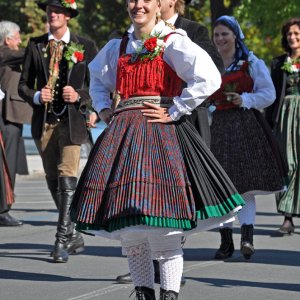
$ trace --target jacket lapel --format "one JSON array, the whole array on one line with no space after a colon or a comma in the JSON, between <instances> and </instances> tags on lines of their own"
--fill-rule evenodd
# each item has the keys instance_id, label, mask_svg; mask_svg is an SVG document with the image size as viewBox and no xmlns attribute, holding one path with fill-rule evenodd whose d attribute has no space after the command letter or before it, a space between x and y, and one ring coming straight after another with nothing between
<instances>
[{"instance_id":1,"label":"jacket lapel","mask_svg":"<svg viewBox=\"0 0 300 300\"><path fill-rule=\"evenodd\" d=\"M86 64L85 59L81 62L79 62L73 65L70 69L68 67L67 76L67 84L72 86L75 88L79 89L83 87L84 85L85 78L86 74ZM77 35L71 34L70 41L71 42L73 42L77 44L80 44L80 42L76 36Z\"/></svg>"},{"instance_id":2,"label":"jacket lapel","mask_svg":"<svg viewBox=\"0 0 300 300\"><path fill-rule=\"evenodd\" d=\"M67 75L67 82L68 86L71 80L72 80L71 77L73 73L73 71L75 64L74 64L72 68L68 68ZM78 43L78 39L77 39L76 35L75 35L71 33L70 36L70 44L71 42Z\"/></svg>"},{"instance_id":3,"label":"jacket lapel","mask_svg":"<svg viewBox=\"0 0 300 300\"><path fill-rule=\"evenodd\" d=\"M49 68L50 56L49 52L47 48L48 40L48 35L45 35L43 39L44 40L39 43L37 43L37 49L41 60L45 78L45 81L48 82L49 74Z\"/></svg>"}]
</instances>

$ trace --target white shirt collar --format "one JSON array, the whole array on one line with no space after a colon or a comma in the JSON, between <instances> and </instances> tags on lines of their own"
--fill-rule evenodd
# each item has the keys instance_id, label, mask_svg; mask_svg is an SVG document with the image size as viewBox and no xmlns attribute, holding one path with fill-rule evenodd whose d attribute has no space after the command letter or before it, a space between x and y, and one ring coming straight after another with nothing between
<instances>
[{"instance_id":1,"label":"white shirt collar","mask_svg":"<svg viewBox=\"0 0 300 300\"><path fill-rule=\"evenodd\" d=\"M66 44L68 44L70 41L70 31L68 27L67 29L63 36L60 40L64 42ZM53 35L51 32L48 32L48 41L53 40L53 39L57 41L58 41Z\"/></svg>"},{"instance_id":2,"label":"white shirt collar","mask_svg":"<svg viewBox=\"0 0 300 300\"><path fill-rule=\"evenodd\" d=\"M178 17L178 14L177 13L170 18L171 19L166 20L166 22L171 24L174 25Z\"/></svg>"}]
</instances>

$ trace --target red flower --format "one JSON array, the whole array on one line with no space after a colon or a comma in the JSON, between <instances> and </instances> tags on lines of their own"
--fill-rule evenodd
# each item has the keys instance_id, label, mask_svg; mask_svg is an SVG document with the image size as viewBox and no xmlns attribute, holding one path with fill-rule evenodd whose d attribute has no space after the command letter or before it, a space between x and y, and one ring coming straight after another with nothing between
<instances>
[{"instance_id":1,"label":"red flower","mask_svg":"<svg viewBox=\"0 0 300 300\"><path fill-rule=\"evenodd\" d=\"M68 3L74 4L73 3L76 1L74 0L64 0Z\"/></svg>"},{"instance_id":2,"label":"red flower","mask_svg":"<svg viewBox=\"0 0 300 300\"><path fill-rule=\"evenodd\" d=\"M300 69L300 63L296 63L295 65L297 69Z\"/></svg>"},{"instance_id":3,"label":"red flower","mask_svg":"<svg viewBox=\"0 0 300 300\"><path fill-rule=\"evenodd\" d=\"M144 47L150 52L154 52L155 49L157 45L157 37L153 37L148 39L144 42Z\"/></svg>"},{"instance_id":4,"label":"red flower","mask_svg":"<svg viewBox=\"0 0 300 300\"><path fill-rule=\"evenodd\" d=\"M81 52L76 51L75 50L74 55L77 59L78 63L79 62L83 61L84 57L84 54Z\"/></svg>"}]
</instances>

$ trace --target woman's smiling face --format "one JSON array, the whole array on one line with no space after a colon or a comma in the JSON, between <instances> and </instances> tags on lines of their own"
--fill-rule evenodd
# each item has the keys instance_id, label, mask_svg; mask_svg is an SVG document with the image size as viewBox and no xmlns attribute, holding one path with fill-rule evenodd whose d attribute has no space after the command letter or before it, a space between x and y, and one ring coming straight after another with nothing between
<instances>
[{"instance_id":1,"label":"woman's smiling face","mask_svg":"<svg viewBox=\"0 0 300 300\"><path fill-rule=\"evenodd\" d=\"M295 51L299 51L300 49L300 30L299 26L295 24L290 27L287 33L287 41L289 46L292 50L293 52Z\"/></svg>"},{"instance_id":2,"label":"woman's smiling face","mask_svg":"<svg viewBox=\"0 0 300 300\"><path fill-rule=\"evenodd\" d=\"M160 1L158 0L127 0L127 9L130 17L134 25L141 26L143 26L153 22L153 26L155 24L156 16L156 15L160 10Z\"/></svg>"},{"instance_id":3,"label":"woman's smiling face","mask_svg":"<svg viewBox=\"0 0 300 300\"><path fill-rule=\"evenodd\" d=\"M235 47L236 38L232 30L227 27L227 26L220 24L214 28L213 33L213 39L214 43L218 49L219 52L229 52L236 48Z\"/></svg>"}]
</instances>

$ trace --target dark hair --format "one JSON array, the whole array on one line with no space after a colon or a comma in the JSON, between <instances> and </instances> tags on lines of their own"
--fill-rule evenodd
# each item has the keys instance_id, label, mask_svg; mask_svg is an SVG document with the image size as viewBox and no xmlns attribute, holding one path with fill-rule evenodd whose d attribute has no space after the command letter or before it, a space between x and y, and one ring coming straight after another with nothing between
<instances>
[{"instance_id":1,"label":"dark hair","mask_svg":"<svg viewBox=\"0 0 300 300\"><path fill-rule=\"evenodd\" d=\"M284 50L290 54L292 50L291 49L288 43L287 38L287 34L291 26L296 25L300 28L300 18L292 18L286 22L282 27L281 32L282 35L281 40L281 44Z\"/></svg>"}]
</instances>

